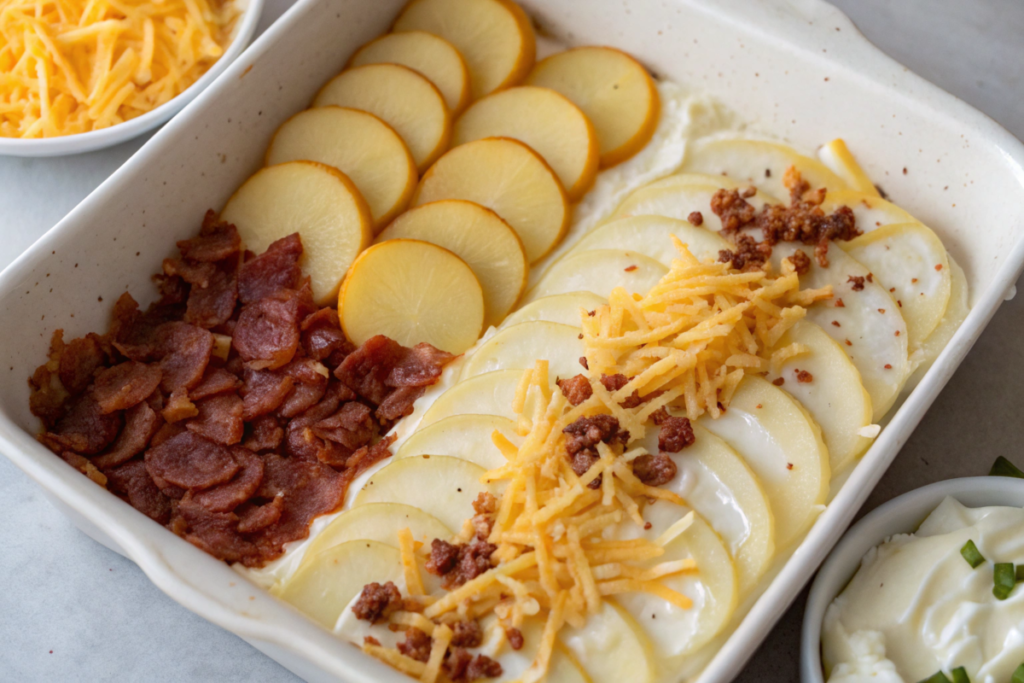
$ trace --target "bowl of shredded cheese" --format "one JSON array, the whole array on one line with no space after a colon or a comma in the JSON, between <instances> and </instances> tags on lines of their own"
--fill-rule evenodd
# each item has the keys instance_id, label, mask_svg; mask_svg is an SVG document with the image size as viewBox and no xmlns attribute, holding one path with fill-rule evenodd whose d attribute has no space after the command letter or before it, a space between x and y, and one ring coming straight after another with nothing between
<instances>
[{"instance_id":1,"label":"bowl of shredded cheese","mask_svg":"<svg viewBox=\"0 0 1024 683\"><path fill-rule=\"evenodd\" d=\"M264 0L2 0L0 10L0 154L18 156L55 156L93 151L127 141L167 121L208 85L242 52L254 33Z\"/></svg>"}]
</instances>

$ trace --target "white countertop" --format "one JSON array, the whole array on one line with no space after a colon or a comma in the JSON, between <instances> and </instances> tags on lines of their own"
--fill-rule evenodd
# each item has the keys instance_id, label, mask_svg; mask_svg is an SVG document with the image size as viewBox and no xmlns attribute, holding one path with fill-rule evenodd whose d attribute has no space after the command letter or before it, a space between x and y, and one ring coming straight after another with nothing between
<instances>
[{"instance_id":1,"label":"white countertop","mask_svg":"<svg viewBox=\"0 0 1024 683\"><path fill-rule=\"evenodd\" d=\"M192 614L163 595L135 565L80 534L42 495L40 489L5 459L0 457L0 545L0 681L132 681L189 683L195 681L297 681L295 677L236 637ZM834 0L874 42L911 69L992 116L1023 140L1024 136L1024 2L1014 0ZM865 506L865 511L909 489L949 477L985 474L997 454L1024 465L1024 411L1018 389L1024 382L1024 296L1005 304L904 448ZM128 158L145 140L141 139L100 153L50 160L0 158L0 214L5 238L0 242L0 267L6 266ZM789 683L798 680L799 634L804 598L799 598L737 680L752 683ZM292 4L290 0L268 0L260 31Z\"/></svg>"}]
</instances>

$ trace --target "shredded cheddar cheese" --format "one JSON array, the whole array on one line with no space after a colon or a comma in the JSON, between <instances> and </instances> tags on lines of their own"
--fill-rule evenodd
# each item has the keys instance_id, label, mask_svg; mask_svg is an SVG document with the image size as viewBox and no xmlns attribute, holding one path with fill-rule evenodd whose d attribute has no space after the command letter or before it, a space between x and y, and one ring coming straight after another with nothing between
<instances>
[{"instance_id":1,"label":"shredded cheddar cheese","mask_svg":"<svg viewBox=\"0 0 1024 683\"><path fill-rule=\"evenodd\" d=\"M239 12L231 0L5 0L0 3L0 137L44 138L75 134L109 127L139 116L169 101L197 80L221 56Z\"/></svg>"}]
</instances>

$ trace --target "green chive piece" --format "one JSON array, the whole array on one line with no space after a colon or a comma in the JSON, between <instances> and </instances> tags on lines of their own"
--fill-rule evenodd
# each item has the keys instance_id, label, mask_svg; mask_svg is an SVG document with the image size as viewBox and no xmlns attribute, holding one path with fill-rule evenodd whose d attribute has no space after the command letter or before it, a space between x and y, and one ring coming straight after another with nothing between
<instances>
[{"instance_id":1,"label":"green chive piece","mask_svg":"<svg viewBox=\"0 0 1024 683\"><path fill-rule=\"evenodd\" d=\"M1018 565L1016 568L1016 573L1015 578L1018 583L1024 581L1024 565Z\"/></svg>"},{"instance_id":2,"label":"green chive piece","mask_svg":"<svg viewBox=\"0 0 1024 683\"><path fill-rule=\"evenodd\" d=\"M960 552L963 557L972 568L976 568L986 561L977 548L973 540L968 540L966 544L961 548Z\"/></svg>"},{"instance_id":3,"label":"green chive piece","mask_svg":"<svg viewBox=\"0 0 1024 683\"><path fill-rule=\"evenodd\" d=\"M952 683L970 683L970 679L967 673L965 668L962 666L957 668L952 671Z\"/></svg>"},{"instance_id":4,"label":"green chive piece","mask_svg":"<svg viewBox=\"0 0 1024 683\"><path fill-rule=\"evenodd\" d=\"M919 682L920 683L952 683L948 677L940 670L930 677Z\"/></svg>"},{"instance_id":5,"label":"green chive piece","mask_svg":"<svg viewBox=\"0 0 1024 683\"><path fill-rule=\"evenodd\" d=\"M1020 478L1024 478L1024 472L1003 456L999 456L994 462L988 476L999 476Z\"/></svg>"},{"instance_id":6,"label":"green chive piece","mask_svg":"<svg viewBox=\"0 0 1024 683\"><path fill-rule=\"evenodd\" d=\"M1000 600L1005 600L1010 594L1016 584L1016 576L1013 563L996 563L994 566L994 582L993 595Z\"/></svg>"},{"instance_id":7,"label":"green chive piece","mask_svg":"<svg viewBox=\"0 0 1024 683\"><path fill-rule=\"evenodd\" d=\"M1011 679L1011 683L1024 683L1024 663L1021 663L1013 673Z\"/></svg>"}]
</instances>

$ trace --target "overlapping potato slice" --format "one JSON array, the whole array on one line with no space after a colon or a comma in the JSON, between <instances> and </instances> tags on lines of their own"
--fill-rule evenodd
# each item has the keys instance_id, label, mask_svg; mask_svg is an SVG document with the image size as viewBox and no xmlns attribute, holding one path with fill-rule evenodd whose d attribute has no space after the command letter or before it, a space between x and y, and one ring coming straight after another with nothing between
<instances>
[{"instance_id":1,"label":"overlapping potato slice","mask_svg":"<svg viewBox=\"0 0 1024 683\"><path fill-rule=\"evenodd\" d=\"M580 324L581 309L588 311L594 310L608 301L604 298L590 292L581 291L555 295L538 299L520 308L509 316L498 329L501 329L525 322L539 320L575 326Z\"/></svg>"},{"instance_id":2,"label":"overlapping potato slice","mask_svg":"<svg viewBox=\"0 0 1024 683\"><path fill-rule=\"evenodd\" d=\"M593 683L620 683L627 681L634 683L647 683L654 680L657 668L648 636L625 610L609 601L603 601L599 613L588 615L585 627L577 629L567 625L559 633L560 640L578 661L582 662L589 677Z\"/></svg>"},{"instance_id":3,"label":"overlapping potato slice","mask_svg":"<svg viewBox=\"0 0 1024 683\"><path fill-rule=\"evenodd\" d=\"M947 254L951 275L951 292L948 306L941 321L932 333L921 345L915 353L915 359L919 364L905 387L906 391L912 390L919 382L952 338L970 311L968 286L965 274L962 269L954 260L952 256Z\"/></svg>"},{"instance_id":4,"label":"overlapping potato slice","mask_svg":"<svg viewBox=\"0 0 1024 683\"><path fill-rule=\"evenodd\" d=\"M691 527L665 546L665 554L653 560L651 564L691 558L696 561L698 571L671 576L660 580L668 587L690 598L693 602L693 608L686 610L648 593L629 593L616 596L617 600L643 629L653 645L664 670L676 671L690 654L715 637L725 627L735 610L739 597L736 567L725 544L703 518L697 513ZM653 526L642 534L652 540L687 513L686 508L662 501L645 509L644 516ZM628 677L620 680L635 680Z\"/></svg>"},{"instance_id":5,"label":"overlapping potato slice","mask_svg":"<svg viewBox=\"0 0 1024 683\"><path fill-rule=\"evenodd\" d=\"M460 378L464 379L499 370L514 369L524 371L533 367L537 360L549 360L549 375L553 378L566 378L574 376L584 371L578 360L584 355L583 342L578 338L582 333L580 327L545 321L530 321L504 328L474 351L465 364Z\"/></svg>"},{"instance_id":6,"label":"overlapping potato slice","mask_svg":"<svg viewBox=\"0 0 1024 683\"><path fill-rule=\"evenodd\" d=\"M657 261L667 268L671 266L672 259L680 257L671 238L675 236L688 246L691 253L700 260L717 260L720 251L733 249L733 245L711 230L695 226L687 221L656 215L637 215L613 220L600 226L588 234L573 247L573 252L603 249L633 250Z\"/></svg>"},{"instance_id":7,"label":"overlapping potato slice","mask_svg":"<svg viewBox=\"0 0 1024 683\"><path fill-rule=\"evenodd\" d=\"M313 107L333 105L363 110L376 116L393 128L402 137L421 173L446 150L451 138L451 124L450 115L442 94L427 78L409 68L395 64L370 64L345 70L326 84L316 96Z\"/></svg>"},{"instance_id":8,"label":"overlapping potato slice","mask_svg":"<svg viewBox=\"0 0 1024 683\"><path fill-rule=\"evenodd\" d=\"M698 423L722 439L740 454L757 476L770 502L775 522L775 547L781 551L798 541L815 520L826 499L830 478L829 455L817 426L795 399L765 380L748 374L740 383L725 413L717 419L704 416Z\"/></svg>"},{"instance_id":9,"label":"overlapping potato slice","mask_svg":"<svg viewBox=\"0 0 1024 683\"><path fill-rule=\"evenodd\" d=\"M325 304L334 298L342 279L357 256L372 240L372 219L370 209L353 182L345 175L336 169L311 161L293 161L263 168L250 177L230 198L220 214L220 219L235 225L247 249L261 254L273 242L295 232L300 234L304 246L303 271L310 277L313 294L318 303Z\"/></svg>"},{"instance_id":10,"label":"overlapping potato slice","mask_svg":"<svg viewBox=\"0 0 1024 683\"><path fill-rule=\"evenodd\" d=\"M522 241L529 262L534 263L549 253L562 238L568 228L571 214L568 198L556 174L540 155L521 142L507 138L487 138L465 144L448 151L425 173L412 201L414 206L445 199L462 199L475 202L494 211L516 231Z\"/></svg>"},{"instance_id":11,"label":"overlapping potato slice","mask_svg":"<svg viewBox=\"0 0 1024 683\"><path fill-rule=\"evenodd\" d=\"M910 347L913 351L935 330L945 313L950 298L951 280L949 264L946 251L940 240L930 229L916 222L885 225L841 245L849 254L870 270L896 301L906 323Z\"/></svg>"},{"instance_id":12,"label":"overlapping potato slice","mask_svg":"<svg viewBox=\"0 0 1024 683\"><path fill-rule=\"evenodd\" d=\"M314 538L306 551L302 566L308 563L315 562L314 558L320 553L347 542L361 540L370 540L397 548L399 531L409 528L415 540L429 544L435 538L448 539L453 535L452 531L432 516L420 509L403 503L390 503L371 503L350 509L337 517Z\"/></svg>"},{"instance_id":13,"label":"overlapping potato slice","mask_svg":"<svg viewBox=\"0 0 1024 683\"><path fill-rule=\"evenodd\" d=\"M389 63L398 64L415 70L432 82L442 94L452 117L460 112L471 102L471 95L469 71L461 54L451 43L431 33L413 30L386 34L366 44L355 53L348 63L349 68L370 64Z\"/></svg>"},{"instance_id":14,"label":"overlapping potato slice","mask_svg":"<svg viewBox=\"0 0 1024 683\"><path fill-rule=\"evenodd\" d=\"M523 374L521 370L505 370L483 374L458 382L438 397L424 413L419 424L419 430L450 416L469 414L494 415L514 420L518 417L512 409L513 402L518 385Z\"/></svg>"},{"instance_id":15,"label":"overlapping potato slice","mask_svg":"<svg viewBox=\"0 0 1024 683\"><path fill-rule=\"evenodd\" d=\"M639 189L624 200L612 215L612 219L648 215L654 215L687 221L694 212L700 212L700 224L707 230L718 233L722 228L721 218L711 211L712 198L719 190L729 185L717 184L700 184L686 179L676 182L662 181L653 185ZM765 203L775 203L774 198L763 193L759 192L746 200L759 211Z\"/></svg>"},{"instance_id":16,"label":"overlapping potato slice","mask_svg":"<svg viewBox=\"0 0 1024 683\"><path fill-rule=\"evenodd\" d=\"M418 177L414 161L401 137L389 126L374 115L354 109L329 106L306 110L290 118L277 130L266 153L266 165L298 160L316 161L340 170L352 180L369 206L375 227L379 230L405 208L411 199Z\"/></svg>"},{"instance_id":17,"label":"overlapping potato slice","mask_svg":"<svg viewBox=\"0 0 1024 683\"><path fill-rule=\"evenodd\" d=\"M786 170L791 166L800 172L803 179L809 183L812 189L826 187L830 191L845 189L846 183L819 161L800 154L790 147L781 143L739 138L702 139L689 147L682 168L683 172L717 175L723 174L742 184L749 184L781 201L788 201L789 193L783 182Z\"/></svg>"},{"instance_id":18,"label":"overlapping potato slice","mask_svg":"<svg viewBox=\"0 0 1024 683\"><path fill-rule=\"evenodd\" d=\"M399 448L394 456L394 460L424 455L441 455L455 457L472 462L487 470L495 469L506 464L508 460L493 443L492 436L496 430L517 447L523 440L516 430L516 424L510 419L494 415L462 414L449 417L430 424L414 432Z\"/></svg>"},{"instance_id":19,"label":"overlapping potato slice","mask_svg":"<svg viewBox=\"0 0 1024 683\"><path fill-rule=\"evenodd\" d=\"M856 160L846 145L844 140L837 138L822 146L817 153L822 163L838 176L852 189L875 196L880 196L878 190Z\"/></svg>"},{"instance_id":20,"label":"overlapping potato slice","mask_svg":"<svg viewBox=\"0 0 1024 683\"><path fill-rule=\"evenodd\" d=\"M506 137L521 141L538 153L556 173L570 199L578 200L593 184L598 169L599 157L599 144L593 126L580 109L561 94L549 89L530 86L519 86L490 95L472 104L455 122L452 138L453 146L491 137Z\"/></svg>"},{"instance_id":21,"label":"overlapping potato slice","mask_svg":"<svg viewBox=\"0 0 1024 683\"><path fill-rule=\"evenodd\" d=\"M363 252L353 264L340 290L338 307L342 326L348 338L357 345L380 333L406 346L413 346L424 341L453 354L460 354L474 344L482 331L484 318L484 299L481 285L472 271L462 260L444 248L420 240L394 239L374 245Z\"/></svg>"},{"instance_id":22,"label":"overlapping potato slice","mask_svg":"<svg viewBox=\"0 0 1024 683\"><path fill-rule=\"evenodd\" d=\"M859 431L871 424L873 413L870 396L861 383L860 374L839 344L814 323L802 321L792 327L778 342L777 348L783 348L793 344L801 344L809 350L784 362L778 372L770 371L766 377L772 381L783 380L782 388L798 400L820 427L823 439L829 451L831 471L834 477L843 471L870 446L871 440L860 435ZM798 370L810 373L811 381L802 382L798 379Z\"/></svg>"},{"instance_id":23,"label":"overlapping potato slice","mask_svg":"<svg viewBox=\"0 0 1024 683\"><path fill-rule=\"evenodd\" d=\"M695 442L678 453L670 454L678 469L677 475L663 487L676 493L695 509L724 540L736 564L739 592L745 595L754 588L758 579L767 569L774 555L774 520L769 501L756 475L737 453L721 439L699 425L693 424ZM658 429L651 427L642 443L649 453L658 453Z\"/></svg>"},{"instance_id":24,"label":"overlapping potato slice","mask_svg":"<svg viewBox=\"0 0 1024 683\"><path fill-rule=\"evenodd\" d=\"M300 569L285 583L273 592L280 598L291 604L325 628L333 630L343 610L359 595L366 584L373 582L385 583L391 581L404 592L405 585L400 553L396 548L374 540L352 540L334 546L306 559Z\"/></svg>"},{"instance_id":25,"label":"overlapping potato slice","mask_svg":"<svg viewBox=\"0 0 1024 683\"><path fill-rule=\"evenodd\" d=\"M603 249L570 254L553 264L537 284L524 297L524 302L531 302L544 297L571 292L591 292L606 299L613 289L621 286L631 293L646 294L667 272L667 268L655 260L636 252Z\"/></svg>"},{"instance_id":26,"label":"overlapping potato slice","mask_svg":"<svg viewBox=\"0 0 1024 683\"><path fill-rule=\"evenodd\" d=\"M849 207L854 213L857 227L864 232L869 232L886 225L897 223L905 223L918 221L911 214L893 203L873 194L855 190L830 190L821 206L822 210L829 214L843 206Z\"/></svg>"},{"instance_id":27,"label":"overlapping potato slice","mask_svg":"<svg viewBox=\"0 0 1024 683\"><path fill-rule=\"evenodd\" d=\"M512 0L412 0L403 10L393 27L395 31L421 30L440 36L455 46L464 58L469 69L473 97L478 98L500 89L514 85L526 77L534 63L536 50L534 33L529 18Z\"/></svg>"},{"instance_id":28,"label":"overlapping potato slice","mask_svg":"<svg viewBox=\"0 0 1024 683\"><path fill-rule=\"evenodd\" d=\"M626 53L610 47L589 46L576 48L549 56L537 64L527 79L526 84L552 89L564 95L584 112L594 126L600 145L600 165L605 168L615 165L633 156L649 142L655 131L660 117L660 101L655 83L645 68Z\"/></svg>"},{"instance_id":29,"label":"overlapping potato slice","mask_svg":"<svg viewBox=\"0 0 1024 683\"><path fill-rule=\"evenodd\" d=\"M513 229L494 212L475 203L462 200L442 200L420 206L404 213L388 226L378 237L379 242L401 238L421 240L440 246L452 252L466 263L480 282L483 292L485 308L485 327L499 324L519 299L525 288L528 272L526 257L521 241Z\"/></svg>"},{"instance_id":30,"label":"overlapping potato slice","mask_svg":"<svg viewBox=\"0 0 1024 683\"><path fill-rule=\"evenodd\" d=\"M486 471L478 465L463 459L447 456L422 455L393 461L372 475L357 494L353 503L353 509L368 503L401 503L418 508L432 516L449 529L460 530L464 522L474 516L472 504L481 492L497 493L496 486L490 486L480 481Z\"/></svg>"}]
</instances>

